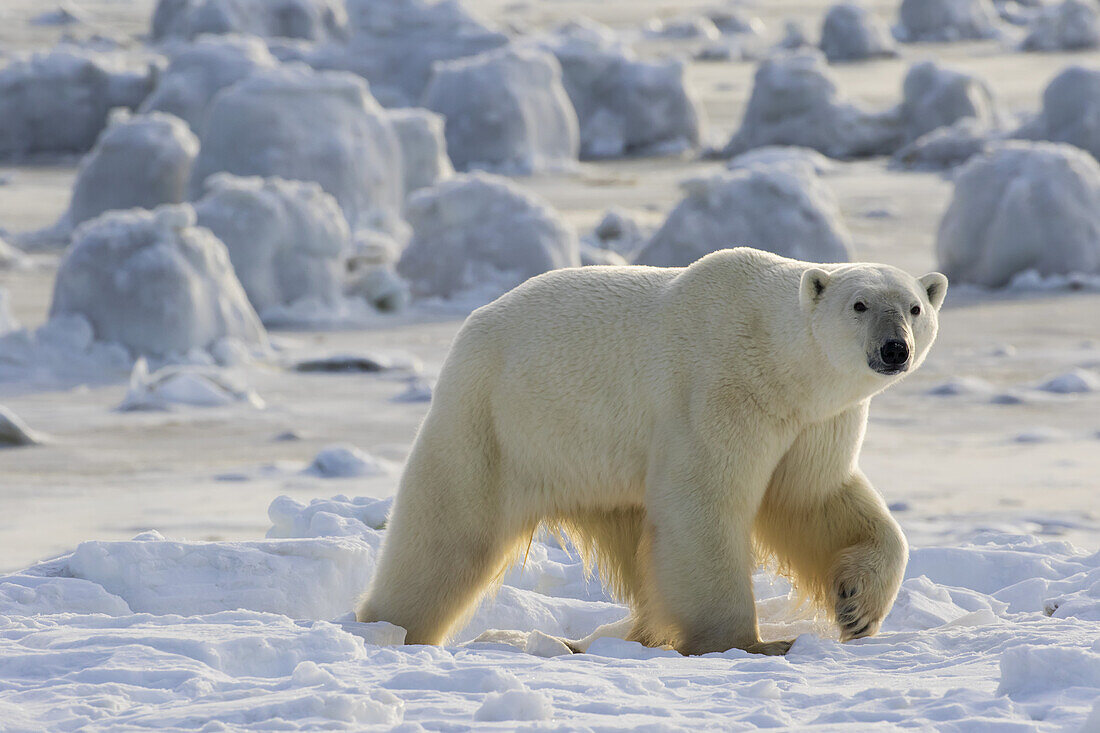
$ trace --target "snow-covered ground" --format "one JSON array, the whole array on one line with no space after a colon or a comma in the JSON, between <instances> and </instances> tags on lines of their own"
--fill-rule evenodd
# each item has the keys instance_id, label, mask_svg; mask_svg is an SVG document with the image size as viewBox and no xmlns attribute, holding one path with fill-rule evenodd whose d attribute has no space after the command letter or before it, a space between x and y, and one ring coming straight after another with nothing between
<instances>
[{"instance_id":1,"label":"snow-covered ground","mask_svg":"<svg viewBox=\"0 0 1100 733\"><path fill-rule=\"evenodd\" d=\"M758 606L765 638L800 638L785 658L763 658L736 651L689 659L609 638L596 641L585 655L543 656L561 648L541 634L577 638L625 615L560 547L543 537L447 648L399 646L400 630L349 623L345 617L372 571L388 503L444 355L470 304L420 303L393 314L366 314L345 330L272 330L266 354L220 353L208 363L150 366L132 377L124 356L104 344L74 357L58 328L39 330L33 340L0 340L0 726L0 730L238 729L385 729L736 730L754 728L1100 731L1100 288L1095 274L1052 281L1025 276L1001 291L952 285L936 345L921 371L874 401L861 464L905 529L912 549L905 584L879 636L843 644L765 571L757 577ZM748 43L739 36L684 38L642 32L652 18L691 20L718 6L761 18L758 54L783 38L785 20L797 19L815 44L828 1L772 0L723 5L715 0L475 0L466 5L504 30L548 31L582 14L609 27L643 60L686 58L685 79L707 119L708 144L719 149L739 127L757 65L740 54L701 54L702 45ZM936 268L937 231L954 193L951 174L896 170L882 158L833 162L819 177L835 198L856 259L887 262L919 274ZM898 45L899 57L828 66L843 97L874 113L895 107L909 66L928 59L983 79L1011 120L1039 112L1046 84L1068 65L1100 66L1100 52L1019 53L1026 28L999 23L1000 39ZM727 162L689 155L583 161L568 170L513 180L554 208L582 240L613 206L653 232L683 198L682 180L719 175ZM120 53L140 65L148 53L134 37L149 31L152 0L66 0L81 21L67 26L28 21L57 7L36 0L0 2L0 68L12 53L51 48L62 35L116 37ZM20 234L50 226L67 211L79 160L65 157L0 167L0 239L18 245ZM61 250L46 247L0 270L15 321L32 330L46 323ZM869 0L863 4L888 26L898 23L898 1ZM296 363L346 355L350 370L294 369ZM32 432L39 445L7 447L15 423Z\"/></svg>"}]
</instances>

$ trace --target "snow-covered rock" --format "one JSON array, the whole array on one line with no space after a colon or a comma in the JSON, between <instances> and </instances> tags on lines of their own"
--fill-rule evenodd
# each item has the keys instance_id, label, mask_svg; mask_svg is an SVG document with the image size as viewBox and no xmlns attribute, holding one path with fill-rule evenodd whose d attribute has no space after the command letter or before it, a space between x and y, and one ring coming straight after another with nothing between
<instances>
[{"instance_id":1,"label":"snow-covered rock","mask_svg":"<svg viewBox=\"0 0 1100 733\"><path fill-rule=\"evenodd\" d=\"M201 196L204 179L220 170L243 176L276 176L290 180L314 181L337 199L352 229L367 227L399 217L404 195L401 146L387 115L370 94L366 84L356 76L341 72L317 72L297 63L276 68L260 70L217 95L211 105L201 139L201 148L191 179L191 196Z\"/></svg>"},{"instance_id":2,"label":"snow-covered rock","mask_svg":"<svg viewBox=\"0 0 1100 733\"><path fill-rule=\"evenodd\" d=\"M916 63L908 70L903 83L903 99L896 112L899 117L906 141L912 141L929 132L962 119L973 118L987 128L994 127L998 121L998 114L993 95L988 85L978 77L953 69L942 67L931 61Z\"/></svg>"},{"instance_id":3,"label":"snow-covered rock","mask_svg":"<svg viewBox=\"0 0 1100 733\"><path fill-rule=\"evenodd\" d=\"M249 36L233 35L201 36L190 43L180 43L169 46L170 61L166 69L158 75L156 86L139 108L140 112L163 111L184 119L194 131L201 132L210 103L216 93L260 69L273 68L277 62L261 39Z\"/></svg>"},{"instance_id":4,"label":"snow-covered rock","mask_svg":"<svg viewBox=\"0 0 1100 733\"><path fill-rule=\"evenodd\" d=\"M686 82L684 64L677 60L639 61L629 47L622 45L611 30L594 22L583 19L563 26L543 41L543 46L554 53L561 65L564 86L576 112L580 130L580 153L582 158L600 158L681 150L699 145L704 123L703 111Z\"/></svg>"},{"instance_id":5,"label":"snow-covered rock","mask_svg":"<svg viewBox=\"0 0 1100 733\"><path fill-rule=\"evenodd\" d=\"M348 44L331 44L311 54L308 62L317 67L352 71L368 79L375 96L387 106L397 107L418 105L436 62L472 56L508 44L508 36L474 14L459 0L347 0L350 34Z\"/></svg>"},{"instance_id":6,"label":"snow-covered rock","mask_svg":"<svg viewBox=\"0 0 1100 733\"><path fill-rule=\"evenodd\" d=\"M114 119L100 136L92 150L81 162L66 219L68 225L75 226L106 211L133 208L151 209L161 204L182 202L186 199L187 185L193 165L199 151L199 141L182 120L169 114L154 112Z\"/></svg>"},{"instance_id":7,"label":"snow-covered rock","mask_svg":"<svg viewBox=\"0 0 1100 733\"><path fill-rule=\"evenodd\" d=\"M555 210L542 200L506 179L482 173L457 176L434 187L414 193L408 201L407 215L414 233L397 266L398 272L408 280L415 296L449 298L470 289L484 288L494 291L496 295L530 277L552 269L580 265L578 243L575 233Z\"/></svg>"},{"instance_id":8,"label":"snow-covered rock","mask_svg":"<svg viewBox=\"0 0 1100 733\"><path fill-rule=\"evenodd\" d=\"M1088 151L1095 157L1100 158L1100 69L1074 65L1067 68L1054 77L1043 92L1041 112L1023 126L1012 135L1018 138L1068 143Z\"/></svg>"},{"instance_id":9,"label":"snow-covered rock","mask_svg":"<svg viewBox=\"0 0 1100 733\"><path fill-rule=\"evenodd\" d=\"M835 199L808 166L793 165L740 168L685 183L686 196L672 211L663 225L634 260L636 264L663 266L685 266L713 251L727 247L748 246L803 260L818 262L844 262L851 258L851 238L843 222Z\"/></svg>"},{"instance_id":10,"label":"snow-covered rock","mask_svg":"<svg viewBox=\"0 0 1100 733\"><path fill-rule=\"evenodd\" d=\"M553 55L532 47L510 46L473 57L436 63L422 102L424 106L444 115L447 150L456 168L460 170L482 169L521 174L567 168L579 157L579 136L577 116L562 83L562 69Z\"/></svg>"},{"instance_id":11,"label":"snow-covered rock","mask_svg":"<svg viewBox=\"0 0 1100 733\"><path fill-rule=\"evenodd\" d=\"M150 70L136 71L117 70L93 53L73 47L60 47L48 53L14 58L0 70L0 159L17 159L36 154L65 154L84 153L90 149L107 123L109 111L115 107L136 108L151 90L153 75Z\"/></svg>"},{"instance_id":12,"label":"snow-covered rock","mask_svg":"<svg viewBox=\"0 0 1100 733\"><path fill-rule=\"evenodd\" d=\"M240 178L225 173L208 178L205 196L194 205L198 225L210 230L224 243L235 271L252 305L263 318L267 309L308 299L331 305L341 296L344 259L349 249L349 231L336 200L317 184L273 178Z\"/></svg>"},{"instance_id":13,"label":"snow-covered rock","mask_svg":"<svg viewBox=\"0 0 1100 733\"><path fill-rule=\"evenodd\" d=\"M816 52L804 52L791 55L778 55L761 63L754 76L753 89L739 128L724 149L723 155L734 156L753 148L771 145L793 145L811 148L831 157L842 158L890 153L900 142L896 121L888 116L868 112L847 101L841 96L821 54Z\"/></svg>"},{"instance_id":14,"label":"snow-covered rock","mask_svg":"<svg viewBox=\"0 0 1100 733\"><path fill-rule=\"evenodd\" d=\"M264 402L255 392L246 386L234 375L221 368L196 365L167 366L150 373L147 361L143 356L136 361L131 376L127 393L117 409L121 411L171 410L179 406L202 407L221 407L241 403L257 408L264 408Z\"/></svg>"},{"instance_id":15,"label":"snow-covered rock","mask_svg":"<svg viewBox=\"0 0 1100 733\"><path fill-rule=\"evenodd\" d=\"M999 16L991 0L902 0L899 10L898 23L894 30L896 38L903 42L948 42L995 37L998 33Z\"/></svg>"},{"instance_id":16,"label":"snow-covered rock","mask_svg":"<svg viewBox=\"0 0 1100 733\"><path fill-rule=\"evenodd\" d=\"M453 174L454 170L447 152L447 146L444 130L444 118L430 110L418 108L402 108L388 111L388 115L399 141L402 153L405 189L407 193L435 184Z\"/></svg>"},{"instance_id":17,"label":"snow-covered rock","mask_svg":"<svg viewBox=\"0 0 1100 733\"><path fill-rule=\"evenodd\" d=\"M844 62L896 56L898 52L895 42L886 23L872 13L864 5L854 2L845 2L831 6L824 16L819 47L830 62Z\"/></svg>"},{"instance_id":18,"label":"snow-covered rock","mask_svg":"<svg viewBox=\"0 0 1100 733\"><path fill-rule=\"evenodd\" d=\"M1032 270L1042 276L1073 273L1100 274L1100 165L1091 156L1071 146L1045 143L1010 142L993 145L988 152L971 160L957 175L953 198L938 227L937 252L940 269L954 280L992 287L1006 286L1017 274Z\"/></svg>"},{"instance_id":19,"label":"snow-covered rock","mask_svg":"<svg viewBox=\"0 0 1100 733\"><path fill-rule=\"evenodd\" d=\"M224 338L235 338L247 344L265 344L266 335L234 272L224 245L207 230L195 227L195 213L189 205L162 206L154 211L136 210L107 213L80 226L58 270L50 312L50 320L72 315L87 319L96 340L120 344L135 354L164 356L208 349Z\"/></svg>"},{"instance_id":20,"label":"snow-covered rock","mask_svg":"<svg viewBox=\"0 0 1100 733\"><path fill-rule=\"evenodd\" d=\"M904 146L895 153L891 163L902 168L920 170L942 170L960 165L979 153L983 152L992 140L990 131L985 123L974 117L965 117L952 124L939 127L923 135Z\"/></svg>"},{"instance_id":21,"label":"snow-covered rock","mask_svg":"<svg viewBox=\"0 0 1100 733\"><path fill-rule=\"evenodd\" d=\"M344 36L347 20L343 2L339 0L159 0L152 21L152 35L155 40L176 37L191 39L202 34L246 33L265 37L280 37L319 40Z\"/></svg>"},{"instance_id":22,"label":"snow-covered rock","mask_svg":"<svg viewBox=\"0 0 1100 733\"><path fill-rule=\"evenodd\" d=\"M1082 0L1064 0L1060 4L1040 8L1038 13L1028 26L1028 32L1021 44L1021 49L1028 51L1049 51L1091 49L1100 46L1100 11L1095 2Z\"/></svg>"}]
</instances>

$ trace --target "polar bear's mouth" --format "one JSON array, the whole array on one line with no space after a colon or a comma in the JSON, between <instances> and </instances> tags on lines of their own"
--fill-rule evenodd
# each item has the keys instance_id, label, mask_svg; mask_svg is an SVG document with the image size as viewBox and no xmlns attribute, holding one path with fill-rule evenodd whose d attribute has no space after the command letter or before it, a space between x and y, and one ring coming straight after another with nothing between
<instances>
[{"instance_id":1,"label":"polar bear's mouth","mask_svg":"<svg viewBox=\"0 0 1100 733\"><path fill-rule=\"evenodd\" d=\"M880 359L872 357L868 359L868 366L877 373L886 376L895 376L909 370L909 361L902 364L887 364Z\"/></svg>"}]
</instances>

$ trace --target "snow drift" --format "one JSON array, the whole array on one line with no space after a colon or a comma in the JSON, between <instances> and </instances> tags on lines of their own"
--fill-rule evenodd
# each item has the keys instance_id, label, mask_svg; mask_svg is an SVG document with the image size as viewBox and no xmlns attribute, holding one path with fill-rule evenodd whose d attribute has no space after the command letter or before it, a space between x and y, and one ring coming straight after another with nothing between
<instances>
[{"instance_id":1,"label":"snow drift","mask_svg":"<svg viewBox=\"0 0 1100 733\"><path fill-rule=\"evenodd\" d=\"M1100 158L1100 70L1075 65L1067 68L1054 77L1043 92L1041 111L1037 116L1023 125L1012 135L1018 138L1068 143L1085 150Z\"/></svg>"},{"instance_id":2,"label":"snow drift","mask_svg":"<svg viewBox=\"0 0 1100 733\"><path fill-rule=\"evenodd\" d=\"M902 0L899 10L898 24L895 28L895 37L904 42L948 42L995 37L998 33L999 17L991 0Z\"/></svg>"},{"instance_id":3,"label":"snow drift","mask_svg":"<svg viewBox=\"0 0 1100 733\"><path fill-rule=\"evenodd\" d=\"M265 333L234 272L224 245L207 230L196 227L194 210L188 205L174 205L146 211L109 212L80 226L58 270L50 312L50 320L76 315L88 320L96 340L120 344L133 353L162 357L185 354L194 349L207 350L226 337L257 345L267 342Z\"/></svg>"},{"instance_id":4,"label":"snow drift","mask_svg":"<svg viewBox=\"0 0 1100 733\"><path fill-rule=\"evenodd\" d=\"M356 76L341 72L317 72L301 64L288 64L277 68L260 70L216 96L210 108L190 186L192 197L201 196L204 179L220 170L243 176L276 176L291 180L314 181L337 199L352 229L367 227L399 217L404 196L400 144L387 115L370 94L366 84Z\"/></svg>"},{"instance_id":5,"label":"snow drift","mask_svg":"<svg viewBox=\"0 0 1100 733\"><path fill-rule=\"evenodd\" d=\"M1039 8L1038 13L1028 26L1028 32L1020 46L1023 51L1050 51L1091 49L1100 46L1100 12L1095 3L1082 0L1065 0L1058 4Z\"/></svg>"},{"instance_id":6,"label":"snow drift","mask_svg":"<svg viewBox=\"0 0 1100 733\"><path fill-rule=\"evenodd\" d=\"M566 168L579 157L579 135L577 117L563 86L561 66L552 55L532 47L508 47L469 58L437 63L423 97L423 105L443 115L448 154L458 170L482 169L519 174Z\"/></svg>"},{"instance_id":7,"label":"snow drift","mask_svg":"<svg viewBox=\"0 0 1100 733\"><path fill-rule=\"evenodd\" d=\"M898 50L886 24L862 5L857 3L840 3L830 7L824 16L819 47L830 62L846 62L897 56Z\"/></svg>"},{"instance_id":8,"label":"snow drift","mask_svg":"<svg viewBox=\"0 0 1100 733\"><path fill-rule=\"evenodd\" d=\"M447 153L443 117L429 110L416 108L389 110L388 117L398 138L402 153L405 189L406 193L435 184L453 174L454 170Z\"/></svg>"},{"instance_id":9,"label":"snow drift","mask_svg":"<svg viewBox=\"0 0 1100 733\"><path fill-rule=\"evenodd\" d=\"M266 37L280 37L315 40L344 36L347 21L344 5L340 0L160 0L154 12L152 23L152 35L155 40L176 37L190 39L202 34L246 33Z\"/></svg>"},{"instance_id":10,"label":"snow drift","mask_svg":"<svg viewBox=\"0 0 1100 733\"><path fill-rule=\"evenodd\" d=\"M636 257L635 264L684 267L712 251L728 247L748 246L803 260L818 262L844 262L851 258L851 238L841 219L839 208L830 191L818 180L811 167L793 162L780 166L749 166L686 182L684 186L687 195L672 211L663 225Z\"/></svg>"},{"instance_id":11,"label":"snow drift","mask_svg":"<svg viewBox=\"0 0 1100 733\"><path fill-rule=\"evenodd\" d=\"M218 174L207 180L206 195L194 205L198 225L207 228L225 245L234 270L252 305L262 317L268 309L306 299L331 306L341 295L344 260L349 249L349 231L336 200L317 184L279 179L241 178L225 174Z\"/></svg>"},{"instance_id":12,"label":"snow drift","mask_svg":"<svg viewBox=\"0 0 1100 733\"><path fill-rule=\"evenodd\" d=\"M565 25L543 41L541 45L554 54L561 65L564 86L579 120L580 152L582 158L602 158L675 151L696 147L702 135L703 113L686 82L684 65L676 60L640 61L629 48L621 44L610 29L590 21L582 20Z\"/></svg>"},{"instance_id":13,"label":"snow drift","mask_svg":"<svg viewBox=\"0 0 1100 733\"><path fill-rule=\"evenodd\" d=\"M169 46L170 61L165 71L159 74L155 88L142 104L138 111L163 111L174 115L186 121L193 131L200 132L210 103L216 93L261 69L274 68L276 61L260 38L238 35L200 36L194 42Z\"/></svg>"},{"instance_id":14,"label":"snow drift","mask_svg":"<svg viewBox=\"0 0 1100 733\"><path fill-rule=\"evenodd\" d=\"M458 0L347 0L350 34L347 44L330 44L309 55L309 63L317 67L352 71L367 79L375 96L387 106L398 107L419 105L436 62L472 56L508 44L508 37L471 12Z\"/></svg>"},{"instance_id":15,"label":"snow drift","mask_svg":"<svg viewBox=\"0 0 1100 733\"><path fill-rule=\"evenodd\" d=\"M1100 274L1100 166L1093 157L1071 146L1043 143L1012 142L996 144L990 151L970 161L957 175L953 198L939 225L936 250L941 270L953 280L1000 288L1025 271L1035 271L1040 277L1073 273Z\"/></svg>"},{"instance_id":16,"label":"snow drift","mask_svg":"<svg viewBox=\"0 0 1100 733\"><path fill-rule=\"evenodd\" d=\"M415 296L448 298L476 288L491 291L494 297L525 279L552 269L580 265L577 236L555 210L542 200L506 179L482 173L455 176L437 186L414 193L408 201L407 216L414 235L398 261L397 270L408 281Z\"/></svg>"},{"instance_id":17,"label":"snow drift","mask_svg":"<svg viewBox=\"0 0 1100 733\"><path fill-rule=\"evenodd\" d=\"M151 89L153 76L149 68L139 72L115 70L94 53L73 47L62 46L48 53L14 58L0 70L0 159L17 159L38 154L68 154L83 153L89 150L107 123L109 111L115 107L136 108Z\"/></svg>"},{"instance_id":18,"label":"snow drift","mask_svg":"<svg viewBox=\"0 0 1100 733\"><path fill-rule=\"evenodd\" d=\"M187 185L193 164L199 152L199 143L185 122L169 114L154 112L113 120L97 141L90 154L81 161L66 218L68 225L75 226L106 211L133 208L151 209L161 204L183 202L186 198Z\"/></svg>"}]
</instances>

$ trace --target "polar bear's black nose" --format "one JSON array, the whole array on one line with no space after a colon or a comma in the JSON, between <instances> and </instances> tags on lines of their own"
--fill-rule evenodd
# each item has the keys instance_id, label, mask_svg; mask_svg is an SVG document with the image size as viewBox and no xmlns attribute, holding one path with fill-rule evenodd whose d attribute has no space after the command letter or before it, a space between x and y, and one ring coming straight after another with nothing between
<instances>
[{"instance_id":1,"label":"polar bear's black nose","mask_svg":"<svg viewBox=\"0 0 1100 733\"><path fill-rule=\"evenodd\" d=\"M880 351L880 355L884 364L891 366L899 366L905 364L909 357L909 350L907 344L902 340L892 339L885 342Z\"/></svg>"}]
</instances>

